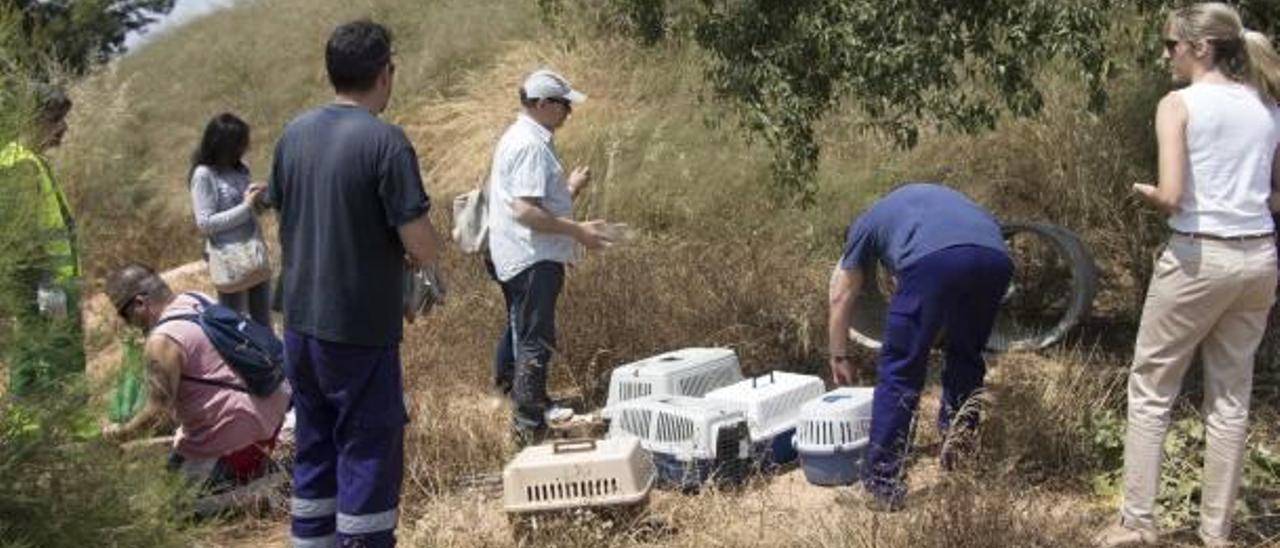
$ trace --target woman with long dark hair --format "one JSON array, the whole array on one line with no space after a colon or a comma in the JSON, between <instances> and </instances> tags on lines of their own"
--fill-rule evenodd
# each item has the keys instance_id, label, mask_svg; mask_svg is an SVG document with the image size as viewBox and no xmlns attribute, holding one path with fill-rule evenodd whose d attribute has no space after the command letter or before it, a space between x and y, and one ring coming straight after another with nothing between
<instances>
[{"instance_id":1,"label":"woman with long dark hair","mask_svg":"<svg viewBox=\"0 0 1280 548\"><path fill-rule=\"evenodd\" d=\"M196 225L213 246L229 245L261 237L256 216L266 184L251 182L249 169L242 159L250 145L250 130L248 124L233 114L225 113L216 116L208 122L199 145L193 155L189 180ZM231 293L218 292L219 302L250 317L263 325L270 326L270 288L268 280L242 291Z\"/></svg>"},{"instance_id":2,"label":"woman with long dark hair","mask_svg":"<svg viewBox=\"0 0 1280 548\"><path fill-rule=\"evenodd\" d=\"M1160 100L1155 121L1159 159L1157 184L1134 184L1137 196L1168 215L1169 239L1154 268L1139 327L1128 383L1128 417L1124 457L1124 490L1119 523L1099 534L1098 545L1111 547L1157 543L1155 504L1160 484L1163 445L1184 375L1198 350L1204 374L1203 410L1206 444L1201 493L1199 535L1205 546L1227 546L1244 460L1255 353L1265 329L1269 311L1276 299L1277 257L1272 213L1280 187L1280 58L1265 35L1245 29L1236 10L1222 3L1202 3L1172 11L1163 32L1164 56L1175 83L1186 86Z\"/></svg>"}]
</instances>

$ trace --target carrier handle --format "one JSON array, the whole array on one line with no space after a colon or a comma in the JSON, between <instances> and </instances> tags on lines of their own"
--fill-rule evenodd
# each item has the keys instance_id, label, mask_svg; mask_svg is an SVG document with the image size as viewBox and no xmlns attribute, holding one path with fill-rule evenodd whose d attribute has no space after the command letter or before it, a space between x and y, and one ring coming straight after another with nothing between
<instances>
[{"instance_id":1,"label":"carrier handle","mask_svg":"<svg viewBox=\"0 0 1280 548\"><path fill-rule=\"evenodd\" d=\"M760 376L752 378L752 387L753 389L757 388L757 383L759 379L764 377L766 375L760 375ZM768 376L770 380L770 385L775 384L774 371L770 371L767 376Z\"/></svg>"},{"instance_id":2,"label":"carrier handle","mask_svg":"<svg viewBox=\"0 0 1280 548\"><path fill-rule=\"evenodd\" d=\"M574 439L573 440L555 441L552 444L553 454L594 451L597 447L595 439Z\"/></svg>"}]
</instances>

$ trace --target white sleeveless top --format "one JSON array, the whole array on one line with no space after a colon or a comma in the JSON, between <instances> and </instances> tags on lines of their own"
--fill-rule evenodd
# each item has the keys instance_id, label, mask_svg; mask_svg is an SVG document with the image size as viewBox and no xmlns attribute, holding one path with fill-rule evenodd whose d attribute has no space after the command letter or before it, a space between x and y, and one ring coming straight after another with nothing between
<instances>
[{"instance_id":1,"label":"white sleeveless top","mask_svg":"<svg viewBox=\"0 0 1280 548\"><path fill-rule=\"evenodd\" d=\"M1255 90L1242 84L1202 84L1195 84L1176 92L1185 103L1189 116L1186 134L1189 162L1186 184L1179 203L1179 210L1170 216L1168 223L1173 230L1221 236L1237 236L1267 233L1274 229L1268 205L1275 152L1280 143L1280 107L1266 104Z\"/></svg>"}]
</instances>

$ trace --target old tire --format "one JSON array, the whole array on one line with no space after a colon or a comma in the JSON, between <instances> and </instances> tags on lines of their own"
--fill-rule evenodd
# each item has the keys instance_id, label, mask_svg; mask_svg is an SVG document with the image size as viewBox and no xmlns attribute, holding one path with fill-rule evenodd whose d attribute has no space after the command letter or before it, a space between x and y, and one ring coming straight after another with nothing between
<instances>
[{"instance_id":1,"label":"old tire","mask_svg":"<svg viewBox=\"0 0 1280 548\"><path fill-rule=\"evenodd\" d=\"M1075 234L1063 227L1048 223L1006 223L1002 229L1015 265L1015 272L987 346L991 352L1011 352L1040 350L1061 341L1070 330L1088 316L1098 285L1097 270L1091 254ZM879 349L884 331L887 305L892 292L891 282L885 269L878 267L865 277L862 291L857 299L849 334L851 341L871 349Z\"/></svg>"}]
</instances>

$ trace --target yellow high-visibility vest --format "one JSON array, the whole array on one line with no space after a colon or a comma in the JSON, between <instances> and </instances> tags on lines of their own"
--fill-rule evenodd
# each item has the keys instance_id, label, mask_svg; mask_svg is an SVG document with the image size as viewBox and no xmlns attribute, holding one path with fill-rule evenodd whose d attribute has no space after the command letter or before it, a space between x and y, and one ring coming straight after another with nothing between
<instances>
[{"instance_id":1,"label":"yellow high-visibility vest","mask_svg":"<svg viewBox=\"0 0 1280 548\"><path fill-rule=\"evenodd\" d=\"M40 156L17 142L11 142L0 153L0 169L12 169L25 162L33 164L39 174L40 208L39 214L41 234L45 239L44 248L52 262L54 279L60 284L73 282L79 278L80 271L75 240L75 225L65 198L55 181L47 164Z\"/></svg>"}]
</instances>

